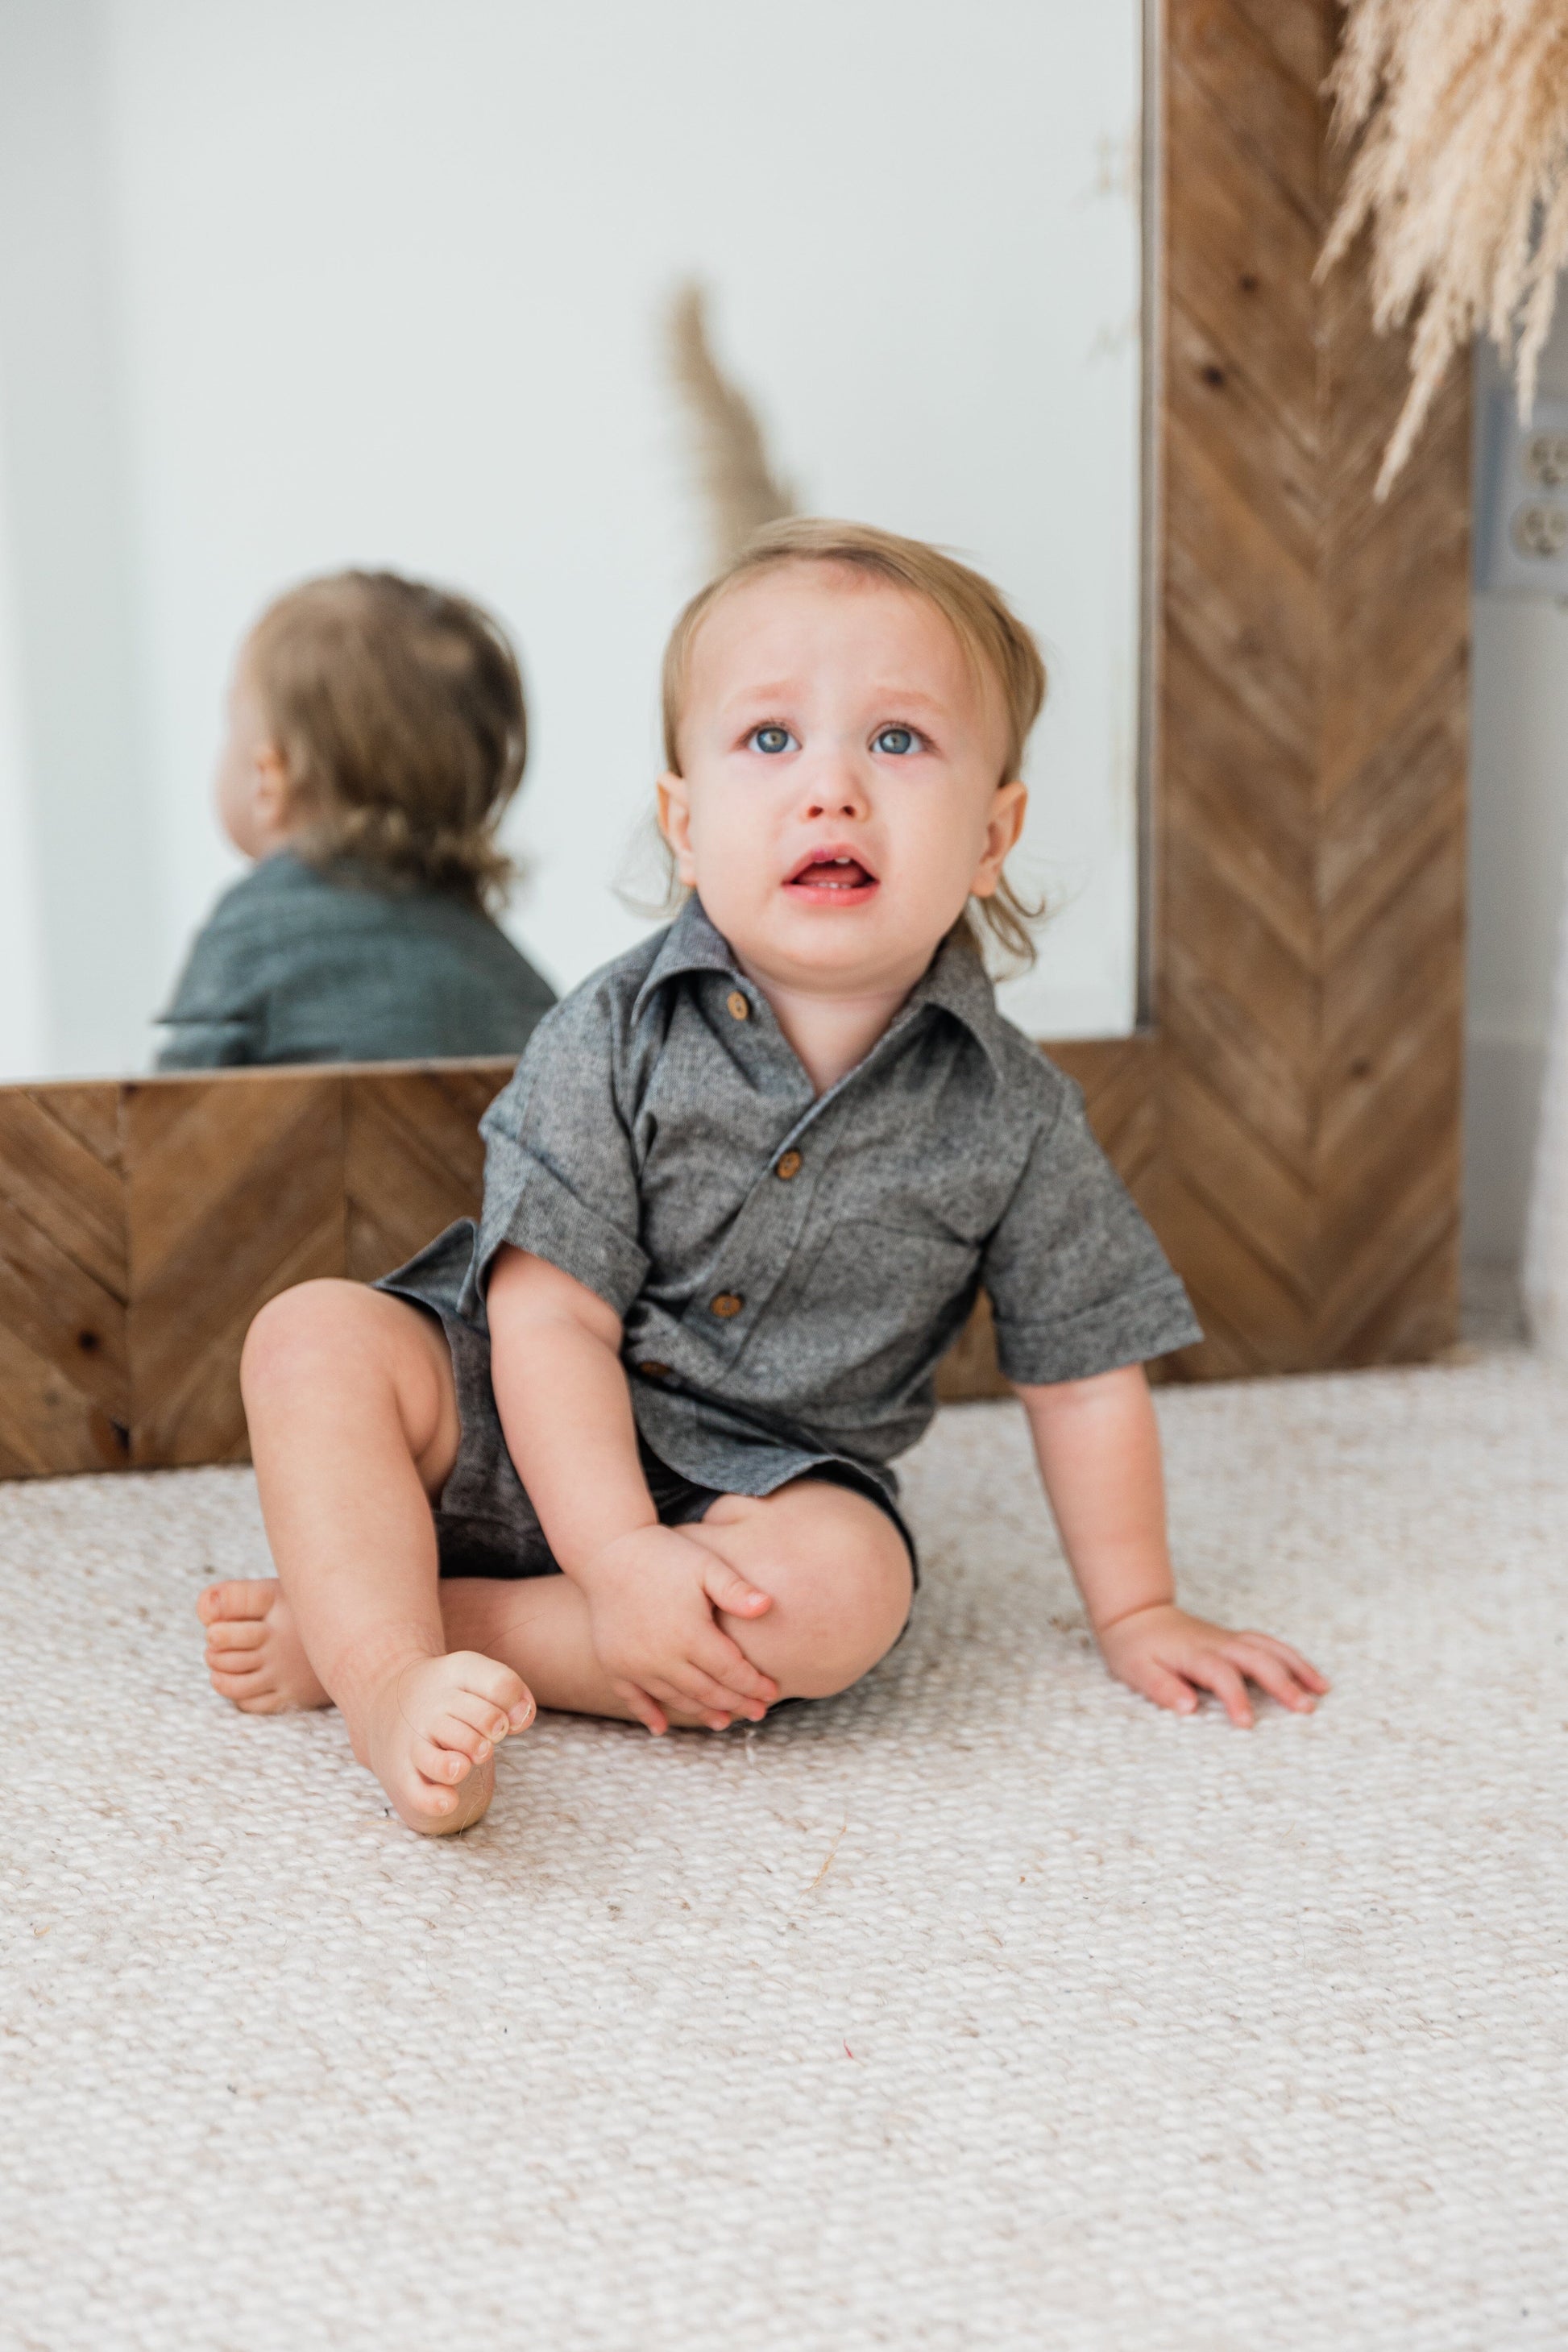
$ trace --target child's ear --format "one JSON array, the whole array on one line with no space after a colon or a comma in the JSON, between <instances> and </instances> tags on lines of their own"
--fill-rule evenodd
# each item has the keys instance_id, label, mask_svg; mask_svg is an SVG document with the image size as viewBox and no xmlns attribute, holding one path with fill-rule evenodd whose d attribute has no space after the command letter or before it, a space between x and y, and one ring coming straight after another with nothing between
<instances>
[{"instance_id":1,"label":"child's ear","mask_svg":"<svg viewBox=\"0 0 1568 2352\"><path fill-rule=\"evenodd\" d=\"M294 819L294 791L281 753L272 744L263 744L255 755L254 814L265 835L277 838L286 832Z\"/></svg>"},{"instance_id":2,"label":"child's ear","mask_svg":"<svg viewBox=\"0 0 1568 2352\"><path fill-rule=\"evenodd\" d=\"M674 772L667 772L658 778L656 787L658 828L675 857L679 878L687 887L696 885L695 865L690 840L690 814L688 781Z\"/></svg>"},{"instance_id":3,"label":"child's ear","mask_svg":"<svg viewBox=\"0 0 1568 2352\"><path fill-rule=\"evenodd\" d=\"M1012 780L997 788L987 821L984 852L970 886L971 896L984 897L994 894L1006 859L1016 844L1023 829L1027 805L1027 786L1020 780Z\"/></svg>"}]
</instances>

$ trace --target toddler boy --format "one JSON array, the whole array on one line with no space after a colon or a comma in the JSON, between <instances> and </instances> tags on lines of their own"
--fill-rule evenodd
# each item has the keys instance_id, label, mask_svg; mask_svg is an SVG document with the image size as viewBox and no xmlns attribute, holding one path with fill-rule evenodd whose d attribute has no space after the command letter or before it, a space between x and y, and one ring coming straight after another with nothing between
<instances>
[{"instance_id":1,"label":"toddler boy","mask_svg":"<svg viewBox=\"0 0 1568 2352\"><path fill-rule=\"evenodd\" d=\"M973 924L996 909L1015 940L1023 927L1003 871L1024 819L1023 747L1045 690L1035 646L990 583L931 548L855 525L797 520L771 528L681 615L667 656L660 823L689 897L674 924L589 980L546 1019L484 1125L489 1149L481 1224L458 1224L375 1291L315 1282L268 1307L247 1341L244 1378L258 1481L279 1581L216 1585L202 1599L215 1687L251 1712L335 1700L403 1819L424 1832L463 1828L489 1803L495 1746L545 1706L713 1729L851 1685L890 1649L907 1621L917 1577L890 1465L931 1419L933 1368L984 1284L1071 1567L1110 1670L1161 1705L1189 1712L1205 1688L1248 1723L1247 1681L1305 1711L1328 1685L1285 1643L1200 1622L1176 1607L1165 1537L1157 1429L1141 1361L1199 1336L1179 1281L1088 1131L1077 1089L997 1013Z\"/></svg>"}]
</instances>

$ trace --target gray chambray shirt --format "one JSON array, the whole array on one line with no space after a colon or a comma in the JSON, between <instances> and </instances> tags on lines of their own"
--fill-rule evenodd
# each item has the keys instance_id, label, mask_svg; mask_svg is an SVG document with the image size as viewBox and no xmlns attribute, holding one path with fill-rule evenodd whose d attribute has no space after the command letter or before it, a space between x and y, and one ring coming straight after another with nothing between
<instances>
[{"instance_id":1,"label":"gray chambray shirt","mask_svg":"<svg viewBox=\"0 0 1568 2352\"><path fill-rule=\"evenodd\" d=\"M866 1059L820 1097L758 991L694 898L673 923L595 975L541 1021L514 1077L482 1120L487 1153L482 1223L452 1231L386 1286L437 1309L453 1339L483 1330L485 1275L507 1241L557 1265L606 1301L624 1320L624 1354L640 1435L661 1462L700 1486L761 1496L815 1467L841 1465L893 1494L889 1462L919 1439L934 1412L933 1370L984 1286L993 1301L1001 1367L1014 1382L1046 1383L1081 1378L1182 1347L1202 1337L1179 1280L1087 1127L1079 1089L1000 1013L978 954L951 938ZM500 1429L469 1430L481 1401L458 1363L466 1450L493 1451Z\"/></svg>"}]
</instances>

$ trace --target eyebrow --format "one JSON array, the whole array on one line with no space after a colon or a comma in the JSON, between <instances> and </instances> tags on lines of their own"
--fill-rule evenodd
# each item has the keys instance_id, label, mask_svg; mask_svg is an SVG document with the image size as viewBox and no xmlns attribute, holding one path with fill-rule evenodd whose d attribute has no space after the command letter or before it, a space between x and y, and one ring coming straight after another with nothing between
<instances>
[{"instance_id":1,"label":"eyebrow","mask_svg":"<svg viewBox=\"0 0 1568 2352\"><path fill-rule=\"evenodd\" d=\"M774 680L742 689L726 698L720 707L726 716L734 714L752 705L787 703L803 692L801 680ZM913 688L901 686L881 686L871 690L874 700L889 707L906 707L945 717L952 708Z\"/></svg>"}]
</instances>

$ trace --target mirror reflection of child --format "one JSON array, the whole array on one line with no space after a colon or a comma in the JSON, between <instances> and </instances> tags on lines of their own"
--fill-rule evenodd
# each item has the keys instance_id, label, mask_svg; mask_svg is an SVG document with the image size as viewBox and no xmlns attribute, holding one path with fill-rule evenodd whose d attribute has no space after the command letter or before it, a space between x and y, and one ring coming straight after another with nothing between
<instances>
[{"instance_id":1,"label":"mirror reflection of child","mask_svg":"<svg viewBox=\"0 0 1568 2352\"><path fill-rule=\"evenodd\" d=\"M243 1374L259 1490L279 1580L216 1584L201 1599L215 1688L253 1713L334 1702L403 1820L426 1833L462 1829L489 1804L496 1745L545 1707L710 1729L851 1686L893 1646L909 1618L917 1574L889 1465L931 1420L933 1369L983 1285L994 1305L1001 1365L1022 1399L1064 1547L1110 1671L1161 1706L1191 1713L1205 1689L1249 1724L1248 1682L1304 1712L1328 1684L1282 1641L1202 1622L1176 1606L1166 1541L1158 1433L1142 1361L1199 1337L1181 1285L1085 1126L1079 1090L996 1012L974 919L1017 940L1022 919L1003 872L1025 815L1021 758L1045 686L1033 642L990 584L932 549L862 527L800 520L770 528L680 618L668 655L660 824L690 895L675 922L585 982L542 1024L512 1083L488 1113L485 1208L374 1290L319 1280L272 1301L249 1334Z\"/></svg>"},{"instance_id":2,"label":"mirror reflection of child","mask_svg":"<svg viewBox=\"0 0 1568 2352\"><path fill-rule=\"evenodd\" d=\"M495 839L496 825L521 779L526 750L525 706L516 660L500 625L469 600L394 574L350 572L309 582L279 599L258 621L237 659L216 781L217 811L229 838L255 866L223 896L196 939L166 1013L159 1069L517 1054L555 997L487 910L511 871Z\"/></svg>"}]
</instances>

